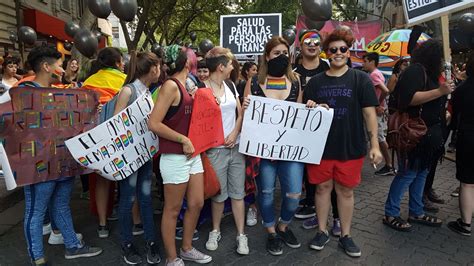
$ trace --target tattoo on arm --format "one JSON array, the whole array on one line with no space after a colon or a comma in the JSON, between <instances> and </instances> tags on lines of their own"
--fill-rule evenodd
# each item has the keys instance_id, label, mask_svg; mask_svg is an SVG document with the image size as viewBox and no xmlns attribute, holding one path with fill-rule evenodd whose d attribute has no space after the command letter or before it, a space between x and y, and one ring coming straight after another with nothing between
<instances>
[{"instance_id":1,"label":"tattoo on arm","mask_svg":"<svg viewBox=\"0 0 474 266\"><path fill-rule=\"evenodd\" d=\"M180 135L177 139L177 142L182 143L183 140L181 136Z\"/></svg>"}]
</instances>

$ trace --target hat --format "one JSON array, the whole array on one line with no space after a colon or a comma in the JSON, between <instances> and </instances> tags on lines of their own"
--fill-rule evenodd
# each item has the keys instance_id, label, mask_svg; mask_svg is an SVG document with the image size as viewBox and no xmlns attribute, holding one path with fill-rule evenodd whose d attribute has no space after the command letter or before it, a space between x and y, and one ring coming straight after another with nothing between
<instances>
[{"instance_id":1,"label":"hat","mask_svg":"<svg viewBox=\"0 0 474 266\"><path fill-rule=\"evenodd\" d=\"M299 39L300 43L303 43L304 40L308 38L317 38L321 40L321 37L318 31L314 29L310 29L312 30L304 30L300 31L299 35Z\"/></svg>"}]
</instances>

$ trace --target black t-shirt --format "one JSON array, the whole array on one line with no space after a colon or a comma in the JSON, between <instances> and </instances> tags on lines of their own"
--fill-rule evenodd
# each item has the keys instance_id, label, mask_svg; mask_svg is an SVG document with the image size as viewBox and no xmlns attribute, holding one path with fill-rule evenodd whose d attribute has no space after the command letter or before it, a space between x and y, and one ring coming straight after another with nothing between
<instances>
[{"instance_id":1,"label":"black t-shirt","mask_svg":"<svg viewBox=\"0 0 474 266\"><path fill-rule=\"evenodd\" d=\"M329 76L324 72L317 75L309 81L303 95L305 104L307 100L312 100L318 103L325 103L334 109L334 115L323 155L323 159L347 160L357 159L366 155L367 149L367 143L365 135L364 121L362 108L374 106L378 106L378 102L373 85L367 73L353 69L349 69L346 73L339 77L333 77Z\"/></svg>"},{"instance_id":2,"label":"black t-shirt","mask_svg":"<svg viewBox=\"0 0 474 266\"><path fill-rule=\"evenodd\" d=\"M468 79L461 83L452 94L453 118L453 122L458 122L458 128L462 130L467 130L470 132L474 132L474 109L473 105L474 101L474 77L468 77Z\"/></svg>"},{"instance_id":3,"label":"black t-shirt","mask_svg":"<svg viewBox=\"0 0 474 266\"><path fill-rule=\"evenodd\" d=\"M314 76L318 74L326 71L329 70L329 66L325 61L320 58L319 61L319 65L317 68L309 70L305 68L302 64L296 65L294 71L300 75L300 81L303 92L306 86L306 85L310 79Z\"/></svg>"}]
</instances>

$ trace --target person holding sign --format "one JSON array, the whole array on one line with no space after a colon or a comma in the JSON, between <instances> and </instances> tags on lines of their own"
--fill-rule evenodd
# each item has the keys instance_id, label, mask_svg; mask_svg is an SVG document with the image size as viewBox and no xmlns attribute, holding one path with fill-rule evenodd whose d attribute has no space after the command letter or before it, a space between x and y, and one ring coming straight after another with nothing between
<instances>
[{"instance_id":1,"label":"person holding sign","mask_svg":"<svg viewBox=\"0 0 474 266\"><path fill-rule=\"evenodd\" d=\"M148 128L160 137L159 149L162 154L160 160L160 170L163 180L165 201L163 211L161 227L162 235L167 257L166 265L184 265L183 259L199 263L207 263L212 261L212 257L202 253L192 246L192 238L204 200L203 173L203 168L200 156L191 157L194 152L194 146L187 136L192 112L193 99L186 90L185 85L190 69L190 64L185 49L177 45L173 45L166 48L165 59L169 67L168 74L172 77L164 83L159 92L158 98L150 117ZM182 245L180 252L181 259L177 257L175 242L176 223L185 194L188 206L184 219L184 231Z\"/></svg>"},{"instance_id":2,"label":"person holding sign","mask_svg":"<svg viewBox=\"0 0 474 266\"><path fill-rule=\"evenodd\" d=\"M304 164L299 162L261 159L260 164L260 174L256 178L258 193L258 202L264 225L268 233L266 248L269 253L273 255L279 255L283 254L283 243L292 248L299 248L301 245L288 226L296 212L301 194ZM289 45L282 37L274 36L266 44L262 62L260 66L258 75L248 80L244 93L246 98L249 94L253 95L288 101L302 103L302 97L301 88L297 77L292 70L288 56L289 52ZM279 177L283 197L279 222L277 226L274 214L274 196L275 184L277 176Z\"/></svg>"},{"instance_id":3,"label":"person holding sign","mask_svg":"<svg viewBox=\"0 0 474 266\"><path fill-rule=\"evenodd\" d=\"M361 257L361 252L350 236L351 223L354 206L354 199L353 190L361 182L361 172L364 158L367 152L367 143L364 131L364 121L367 127L371 148L369 152L370 161L373 165L380 163L382 156L379 149L377 134L377 125L375 107L378 103L373 86L368 75L361 71L348 68L347 61L350 56L349 48L354 43L354 37L350 31L342 28L334 30L324 41L323 48L329 58L330 64L330 69L313 77L308 83L304 92L304 98L308 105L312 105L316 102L327 103L335 112L320 165L307 164L308 181L317 185L315 196L317 217L319 218L319 228L316 235L309 245L311 249L322 250L330 240L327 225L328 214L331 203L331 192L335 188L337 196L337 202L341 224L341 236L338 241L340 245L350 257Z\"/></svg>"},{"instance_id":4,"label":"person holding sign","mask_svg":"<svg viewBox=\"0 0 474 266\"><path fill-rule=\"evenodd\" d=\"M102 252L101 248L87 246L81 239L82 235L75 233L69 204L74 185L74 177L66 176L55 180L47 181L24 186L25 202L24 227L25 237L30 257L34 265L46 265L46 260L44 255L42 230L44 218L46 214L47 207L51 208L50 212L53 220L62 234L63 242L66 248L65 259L73 259L83 257L90 257L98 255ZM59 82L64 71L61 66L62 65L61 54L52 47L40 46L32 49L28 56L28 62L35 72L36 76L32 81L27 81L19 84L19 87L49 87L54 83Z\"/></svg>"},{"instance_id":5,"label":"person holding sign","mask_svg":"<svg viewBox=\"0 0 474 266\"><path fill-rule=\"evenodd\" d=\"M216 250L221 237L220 226L224 208L224 202L227 198L231 198L232 210L237 230L237 253L244 255L249 254L248 242L247 237L244 233L245 211L245 205L243 199L245 196L245 159L243 154L238 152L239 136L242 124L242 116L240 103L235 84L231 81L225 81L229 76L233 69L232 60L233 56L229 49L219 47L215 47L206 54L206 63L210 73L209 79L205 83L206 87L211 89L214 96L219 104L221 110L225 141L224 145L207 150L207 155L218 177L221 188L221 193L212 198L212 218L213 230L209 233L209 237L205 247L209 250Z\"/></svg>"},{"instance_id":6,"label":"person holding sign","mask_svg":"<svg viewBox=\"0 0 474 266\"><path fill-rule=\"evenodd\" d=\"M119 220L121 231L121 243L124 261L128 264L134 265L142 262L142 258L135 247L132 243L132 207L136 198L140 206L140 211L146 243L146 259L148 264L158 264L161 260L156 241L155 227L153 219L152 199L151 192L152 174L153 168L151 159L143 164L136 172L124 179L118 182L120 188L119 209ZM136 100L138 96L148 93L150 84L157 82L160 76L161 61L155 54L150 52L138 53L132 51L128 75L124 86L119 93L115 107L114 115L118 114Z\"/></svg>"}]
</instances>

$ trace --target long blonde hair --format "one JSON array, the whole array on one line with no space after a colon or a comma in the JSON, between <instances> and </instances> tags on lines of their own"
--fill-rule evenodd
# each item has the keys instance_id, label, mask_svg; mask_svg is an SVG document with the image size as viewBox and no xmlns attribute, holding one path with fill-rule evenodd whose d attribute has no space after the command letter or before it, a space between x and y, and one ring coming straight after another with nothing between
<instances>
[{"instance_id":1,"label":"long blonde hair","mask_svg":"<svg viewBox=\"0 0 474 266\"><path fill-rule=\"evenodd\" d=\"M259 67L258 76L258 82L261 84L265 84L268 73L268 66L267 62L266 57L269 56L272 49L281 44L285 45L289 52L290 48L289 45L285 39L280 36L274 36L266 43L264 53ZM294 72L293 72L291 64L288 65L285 75L292 82L297 81L298 79Z\"/></svg>"}]
</instances>

